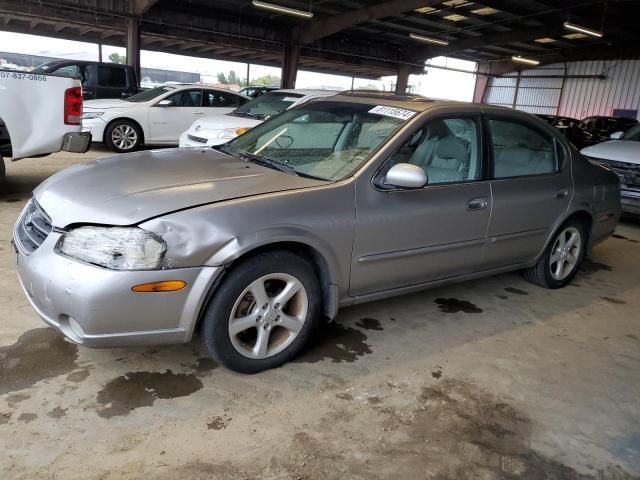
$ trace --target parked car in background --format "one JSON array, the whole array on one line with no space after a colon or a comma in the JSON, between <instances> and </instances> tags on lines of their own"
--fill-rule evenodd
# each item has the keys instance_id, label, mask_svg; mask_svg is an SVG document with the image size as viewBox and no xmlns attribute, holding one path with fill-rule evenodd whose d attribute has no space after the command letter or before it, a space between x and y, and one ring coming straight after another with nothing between
<instances>
[{"instance_id":1,"label":"parked car in background","mask_svg":"<svg viewBox=\"0 0 640 480\"><path fill-rule=\"evenodd\" d=\"M592 116L582 120L577 128L572 131L569 138L579 150L588 146L607 141L612 133L620 131L625 132L639 123L635 119L600 116Z\"/></svg>"},{"instance_id":2,"label":"parked car in background","mask_svg":"<svg viewBox=\"0 0 640 480\"><path fill-rule=\"evenodd\" d=\"M85 102L83 118L83 129L91 132L94 142L103 142L108 148L117 152L127 152L134 151L142 145L177 145L180 135L193 123L194 119L215 113L227 113L248 102L250 98L232 91L189 84L167 84L141 92L124 100L92 100Z\"/></svg>"},{"instance_id":3,"label":"parked car in background","mask_svg":"<svg viewBox=\"0 0 640 480\"><path fill-rule=\"evenodd\" d=\"M139 92L139 86L133 67L128 65L74 60L56 60L37 66L31 73L49 74L81 79L83 95L84 100L111 98L127 98Z\"/></svg>"},{"instance_id":4,"label":"parked car in background","mask_svg":"<svg viewBox=\"0 0 640 480\"><path fill-rule=\"evenodd\" d=\"M22 158L40 156L63 150L73 152L83 153L88 150L91 141L90 134L81 134L81 120L83 104L80 82L76 79L59 77L12 70L0 70L0 183L4 177L5 171L3 156L11 157L14 161Z\"/></svg>"},{"instance_id":5,"label":"parked car in background","mask_svg":"<svg viewBox=\"0 0 640 480\"><path fill-rule=\"evenodd\" d=\"M287 89L269 92L254 99L230 113L207 116L194 122L180 137L179 147L197 147L219 145L230 140L252 128L272 116L316 98L335 95L337 91L317 90L298 90Z\"/></svg>"},{"instance_id":6,"label":"parked car in background","mask_svg":"<svg viewBox=\"0 0 640 480\"><path fill-rule=\"evenodd\" d=\"M339 308L444 284L521 269L527 279L546 288L562 288L572 280L589 248L612 234L620 216L620 194L616 174L583 158L557 130L524 113L494 106L434 101L418 96L363 93L348 93L310 101L277 115L224 145L212 148L147 151L104 158L59 172L38 186L14 228L18 273L29 301L43 320L77 343L92 347L188 342L198 326L209 354L222 365L240 372L257 372L280 365L297 355L316 331L322 316L335 319ZM49 219L48 228L36 239L27 234L25 223Z\"/></svg>"},{"instance_id":7,"label":"parked car in background","mask_svg":"<svg viewBox=\"0 0 640 480\"><path fill-rule=\"evenodd\" d=\"M569 117L560 116L544 114L535 114L537 116L556 128L569 138L572 136L575 129L579 128L580 121L576 119Z\"/></svg>"},{"instance_id":8,"label":"parked car in background","mask_svg":"<svg viewBox=\"0 0 640 480\"><path fill-rule=\"evenodd\" d=\"M272 91L277 90L281 87L269 86L247 86L240 89L239 93L252 97L257 97L263 94Z\"/></svg>"},{"instance_id":9,"label":"parked car in background","mask_svg":"<svg viewBox=\"0 0 640 480\"><path fill-rule=\"evenodd\" d=\"M613 133L609 141L585 148L580 152L593 162L607 167L614 171L620 178L622 210L631 214L640 215L640 125L637 125L626 133L618 132Z\"/></svg>"}]
</instances>

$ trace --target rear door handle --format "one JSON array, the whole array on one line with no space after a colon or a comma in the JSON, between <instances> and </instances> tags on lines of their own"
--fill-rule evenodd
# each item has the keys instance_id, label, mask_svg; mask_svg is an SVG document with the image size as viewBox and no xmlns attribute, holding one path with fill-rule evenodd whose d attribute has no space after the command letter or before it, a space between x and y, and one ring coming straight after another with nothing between
<instances>
[{"instance_id":1,"label":"rear door handle","mask_svg":"<svg viewBox=\"0 0 640 480\"><path fill-rule=\"evenodd\" d=\"M562 199L568 197L569 193L569 189L561 189L556 192L554 197L556 198L554 199Z\"/></svg>"},{"instance_id":2,"label":"rear door handle","mask_svg":"<svg viewBox=\"0 0 640 480\"><path fill-rule=\"evenodd\" d=\"M473 211L485 209L488 205L488 199L485 197L478 197L480 198L475 198L468 201L466 207L467 211Z\"/></svg>"},{"instance_id":3,"label":"rear door handle","mask_svg":"<svg viewBox=\"0 0 640 480\"><path fill-rule=\"evenodd\" d=\"M204 112L193 112L193 115L204 115Z\"/></svg>"}]
</instances>

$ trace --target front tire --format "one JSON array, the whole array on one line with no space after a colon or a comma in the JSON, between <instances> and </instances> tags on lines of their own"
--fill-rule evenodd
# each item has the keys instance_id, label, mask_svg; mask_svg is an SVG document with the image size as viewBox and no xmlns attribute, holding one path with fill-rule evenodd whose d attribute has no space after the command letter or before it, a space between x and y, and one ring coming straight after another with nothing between
<instances>
[{"instance_id":1,"label":"front tire","mask_svg":"<svg viewBox=\"0 0 640 480\"><path fill-rule=\"evenodd\" d=\"M127 120L117 120L108 126L105 132L104 140L107 147L112 150L119 153L126 153L134 151L138 149L142 142L142 133L139 127L134 122Z\"/></svg>"},{"instance_id":2,"label":"front tire","mask_svg":"<svg viewBox=\"0 0 640 480\"><path fill-rule=\"evenodd\" d=\"M202 328L202 340L209 354L220 364L231 370L242 373L256 373L279 366L295 357L307 342L319 317L320 299L320 287L312 265L303 257L287 251L271 251L254 256L234 267L216 290L205 311Z\"/></svg>"},{"instance_id":3,"label":"front tire","mask_svg":"<svg viewBox=\"0 0 640 480\"><path fill-rule=\"evenodd\" d=\"M523 275L526 280L549 289L555 289L564 287L574 278L585 256L587 241L584 224L576 219L571 219L560 227L549 244L545 252L535 266L523 271Z\"/></svg>"},{"instance_id":4,"label":"front tire","mask_svg":"<svg viewBox=\"0 0 640 480\"><path fill-rule=\"evenodd\" d=\"M0 154L0 187L3 186L5 179L5 172L6 174L5 166L2 154Z\"/></svg>"}]
</instances>

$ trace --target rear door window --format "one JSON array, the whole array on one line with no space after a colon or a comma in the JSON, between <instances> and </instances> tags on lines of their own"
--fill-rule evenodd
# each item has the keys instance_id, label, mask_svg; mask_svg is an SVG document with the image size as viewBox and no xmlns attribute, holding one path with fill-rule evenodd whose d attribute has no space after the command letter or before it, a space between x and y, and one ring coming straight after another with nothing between
<instances>
[{"instance_id":1,"label":"rear door window","mask_svg":"<svg viewBox=\"0 0 640 480\"><path fill-rule=\"evenodd\" d=\"M216 107L235 108L241 105L241 97L232 93L222 92L211 90L207 90L205 97L205 107Z\"/></svg>"},{"instance_id":2,"label":"rear door window","mask_svg":"<svg viewBox=\"0 0 640 480\"><path fill-rule=\"evenodd\" d=\"M114 88L126 88L127 85L126 72L125 68L99 65L98 68L98 83L100 86Z\"/></svg>"},{"instance_id":3,"label":"rear door window","mask_svg":"<svg viewBox=\"0 0 640 480\"><path fill-rule=\"evenodd\" d=\"M554 138L546 135L523 122L507 120L490 119L489 124L493 149L494 167L494 178L506 178L548 174L556 172L558 163L558 149Z\"/></svg>"}]
</instances>

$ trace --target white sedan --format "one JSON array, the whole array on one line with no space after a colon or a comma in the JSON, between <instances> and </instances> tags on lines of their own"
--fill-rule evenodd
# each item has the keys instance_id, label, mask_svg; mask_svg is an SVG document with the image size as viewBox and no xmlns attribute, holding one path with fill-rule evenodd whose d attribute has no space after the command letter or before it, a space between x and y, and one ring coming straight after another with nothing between
<instances>
[{"instance_id":1,"label":"white sedan","mask_svg":"<svg viewBox=\"0 0 640 480\"><path fill-rule=\"evenodd\" d=\"M611 140L581 149L581 153L594 163L601 164L611 169L619 176L622 208L625 213L640 215L640 125L637 125L625 133L617 132L611 135Z\"/></svg>"},{"instance_id":2,"label":"white sedan","mask_svg":"<svg viewBox=\"0 0 640 480\"><path fill-rule=\"evenodd\" d=\"M117 152L130 152L142 145L177 145L180 134L190 126L195 119L214 113L229 113L252 99L231 91L188 84L173 84L160 86L139 93L124 100L116 99L90 100L85 102L82 121L83 131L91 131L93 142L102 142L109 148Z\"/></svg>"},{"instance_id":3,"label":"white sedan","mask_svg":"<svg viewBox=\"0 0 640 480\"><path fill-rule=\"evenodd\" d=\"M219 145L225 143L261 123L268 118L315 98L336 95L337 91L322 90L284 89L269 92L262 95L241 106L230 113L218 113L196 120L189 129L180 136L179 147L198 147Z\"/></svg>"}]
</instances>

